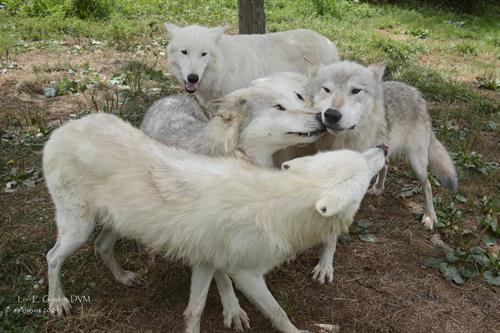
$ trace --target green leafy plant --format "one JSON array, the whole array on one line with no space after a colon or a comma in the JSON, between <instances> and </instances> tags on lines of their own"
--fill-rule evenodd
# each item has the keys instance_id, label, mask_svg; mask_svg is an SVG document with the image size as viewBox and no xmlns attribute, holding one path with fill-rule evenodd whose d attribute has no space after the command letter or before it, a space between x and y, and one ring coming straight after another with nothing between
<instances>
[{"instance_id":1,"label":"green leafy plant","mask_svg":"<svg viewBox=\"0 0 500 333\"><path fill-rule=\"evenodd\" d=\"M491 90L497 90L500 86L500 80L495 78L493 72L488 75L475 77L478 83L478 87L482 89Z\"/></svg>"}]
</instances>

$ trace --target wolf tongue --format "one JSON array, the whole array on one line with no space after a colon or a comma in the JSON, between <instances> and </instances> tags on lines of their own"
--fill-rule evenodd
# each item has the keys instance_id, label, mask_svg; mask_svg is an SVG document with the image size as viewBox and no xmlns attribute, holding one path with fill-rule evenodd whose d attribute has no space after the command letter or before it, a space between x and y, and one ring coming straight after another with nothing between
<instances>
[{"instance_id":1,"label":"wolf tongue","mask_svg":"<svg viewBox=\"0 0 500 333\"><path fill-rule=\"evenodd\" d=\"M186 82L185 87L185 89L189 92L195 92L197 89L197 85L193 83L189 82Z\"/></svg>"}]
</instances>

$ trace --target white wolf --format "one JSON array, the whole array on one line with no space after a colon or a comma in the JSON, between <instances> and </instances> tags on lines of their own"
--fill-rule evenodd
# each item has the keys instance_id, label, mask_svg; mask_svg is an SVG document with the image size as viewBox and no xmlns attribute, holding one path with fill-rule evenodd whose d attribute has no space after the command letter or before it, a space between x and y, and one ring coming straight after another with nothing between
<instances>
[{"instance_id":1,"label":"white wolf","mask_svg":"<svg viewBox=\"0 0 500 333\"><path fill-rule=\"evenodd\" d=\"M295 109L310 113L317 113L317 111L313 109L311 99L307 91L307 86L309 81L308 77L299 73L289 72L278 72L268 76L252 81L252 86L261 88L283 94L286 96L289 103ZM275 165L279 166L283 162L297 157L310 155L316 152L314 145L306 142L302 142L284 149L282 149L274 153L273 158Z\"/></svg>"},{"instance_id":2,"label":"white wolf","mask_svg":"<svg viewBox=\"0 0 500 333\"><path fill-rule=\"evenodd\" d=\"M213 117L209 121L198 102L187 96L172 96L160 99L146 112L141 129L151 137L166 144L182 148L195 153L215 156L227 154L237 150L245 154L250 161L262 166L273 167L272 156L274 152L294 145L312 143L325 133L325 129L321 119L321 113L309 113L302 104L297 102L298 99L291 88L287 97L279 92L257 87L249 87L237 90L221 98L215 102L217 109Z\"/></svg>"},{"instance_id":3,"label":"white wolf","mask_svg":"<svg viewBox=\"0 0 500 333\"><path fill-rule=\"evenodd\" d=\"M48 188L55 205L58 236L55 246L48 252L49 308L55 315L62 316L70 313L70 304L63 291L60 276L61 267L65 259L85 243L94 229L96 216L101 215L100 223L122 236L140 240L154 251L188 262L193 268L189 303L185 312L186 332L198 332L209 286L214 275L220 272L230 275L239 289L269 317L280 332L300 332L291 322L266 287L263 275L290 257L324 240L326 234L346 232L373 176L384 166L384 155L381 149L373 148L362 154L352 151L334 151L287 162L289 171L271 170L255 166L240 159L206 157L163 145L116 117L108 114L96 114L68 123L55 131L44 148L43 167ZM125 280L128 276L113 256L103 259L107 265L119 266Z\"/></svg>"},{"instance_id":4,"label":"white wolf","mask_svg":"<svg viewBox=\"0 0 500 333\"><path fill-rule=\"evenodd\" d=\"M334 44L328 39L313 31L302 29L258 35L225 35L223 27L208 28L196 25L181 27L169 23L165 24L170 39L167 49L167 56L172 72L188 93L195 93L202 104L225 95L235 90L249 86L252 80L277 72L286 71L296 72L307 74L311 65L328 64L338 61L338 53Z\"/></svg>"},{"instance_id":5,"label":"white wolf","mask_svg":"<svg viewBox=\"0 0 500 333\"><path fill-rule=\"evenodd\" d=\"M400 154L407 157L421 184L425 199L425 213L421 221L431 230L437 219L433 206L431 185L427 177L427 169L429 165L444 187L455 192L457 185L457 179L454 165L445 148L436 137L432 130L431 118L428 114L425 101L418 90L399 82L381 82L386 63L373 64L367 67L348 61L343 61L320 68L316 76L310 81L309 92L313 97L313 104L317 111L322 112L322 119L330 134L323 137L317 144L320 150L339 149L347 148L362 151L376 142L386 142L391 148L391 155ZM336 237L333 237L324 251L319 264L315 269L315 277L322 281L331 281L333 277L332 259L335 251ZM383 192L387 168L387 164L379 174L375 183L370 192L377 195Z\"/></svg>"},{"instance_id":6,"label":"white wolf","mask_svg":"<svg viewBox=\"0 0 500 333\"><path fill-rule=\"evenodd\" d=\"M191 152L210 156L233 155L242 157L260 166L273 167L273 153L291 145L312 143L322 135L325 130L321 120L321 113L313 114L308 112L301 98L307 79L298 73L281 73L255 82L254 86L237 90L217 101L217 112L209 121L198 102L189 96L171 96L158 100L146 113L141 128L149 136L165 144L185 149ZM215 278L223 306L224 323L227 328L233 326L239 330L249 326L248 317L240 306L229 277L216 273ZM102 242L110 244L109 249L113 249L113 243L106 241L107 238L118 239L116 235L109 232ZM274 90L265 86L271 82ZM289 81L293 79L303 79L302 81ZM300 86L295 86L300 82Z\"/></svg>"}]
</instances>

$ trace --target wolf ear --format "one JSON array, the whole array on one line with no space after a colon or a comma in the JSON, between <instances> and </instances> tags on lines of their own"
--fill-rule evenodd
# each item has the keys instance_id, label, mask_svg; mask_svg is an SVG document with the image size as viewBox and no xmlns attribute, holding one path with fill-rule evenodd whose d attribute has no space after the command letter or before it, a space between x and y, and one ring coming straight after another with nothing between
<instances>
[{"instance_id":1,"label":"wolf ear","mask_svg":"<svg viewBox=\"0 0 500 333\"><path fill-rule=\"evenodd\" d=\"M383 62L379 62L372 64L369 65L368 68L371 69L374 75L375 79L382 81L385 69L388 63L388 61L381 61Z\"/></svg>"},{"instance_id":2,"label":"wolf ear","mask_svg":"<svg viewBox=\"0 0 500 333\"><path fill-rule=\"evenodd\" d=\"M211 28L210 30L215 36L215 40L217 43L225 31L226 28L222 26L218 26L218 27Z\"/></svg>"},{"instance_id":3,"label":"wolf ear","mask_svg":"<svg viewBox=\"0 0 500 333\"><path fill-rule=\"evenodd\" d=\"M348 197L350 196L341 195L338 193L329 193L322 196L317 200L315 204L315 208L322 216L326 217L330 217L341 212L348 205L353 201Z\"/></svg>"},{"instance_id":4,"label":"wolf ear","mask_svg":"<svg viewBox=\"0 0 500 333\"><path fill-rule=\"evenodd\" d=\"M164 26L168 34L168 36L170 39L173 38L173 37L180 28L180 27L174 24L168 22L164 24Z\"/></svg>"},{"instance_id":5,"label":"wolf ear","mask_svg":"<svg viewBox=\"0 0 500 333\"><path fill-rule=\"evenodd\" d=\"M323 66L323 64L319 62L313 61L314 60L307 56L304 56L304 59L306 63L306 75L308 79L309 80L313 79L316 75L319 70L319 68Z\"/></svg>"}]
</instances>

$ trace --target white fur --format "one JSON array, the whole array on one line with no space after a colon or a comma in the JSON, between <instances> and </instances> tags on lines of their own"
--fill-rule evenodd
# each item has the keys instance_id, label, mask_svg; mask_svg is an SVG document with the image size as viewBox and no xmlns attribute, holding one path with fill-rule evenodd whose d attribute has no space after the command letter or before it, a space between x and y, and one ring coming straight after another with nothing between
<instances>
[{"instance_id":1,"label":"white fur","mask_svg":"<svg viewBox=\"0 0 500 333\"><path fill-rule=\"evenodd\" d=\"M287 172L264 169L238 159L205 157L162 145L116 117L108 114L95 114L67 124L54 131L44 150L43 167L48 188L55 204L58 235L56 244L47 255L49 270L49 307L55 315L62 316L70 311L70 305L63 292L60 277L60 270L64 260L86 242L94 227L96 215L102 216L101 223L121 236L140 240L154 251L182 260L193 266L190 300L185 312L187 332L199 332L199 326L210 282L218 271L230 275L239 289L261 309L280 332L299 332L274 299L265 285L263 274L292 256L324 240L325 234L346 232L366 191L371 177L383 166L384 158L381 149L372 149L363 154L351 151L339 151L319 154L304 161L299 159L291 161Z\"/></svg>"},{"instance_id":2,"label":"white fur","mask_svg":"<svg viewBox=\"0 0 500 333\"><path fill-rule=\"evenodd\" d=\"M251 81L281 71L297 72L307 75L312 67L321 64L328 64L338 61L338 53L334 44L326 38L313 31L302 29L258 35L225 35L222 27L211 28L195 25L180 27L173 24L165 24L170 40L167 49L168 60L172 72L181 84L185 85L188 81L188 75L193 74L198 75L199 81L194 88L196 95L202 104L225 95L237 89L247 87Z\"/></svg>"}]
</instances>

